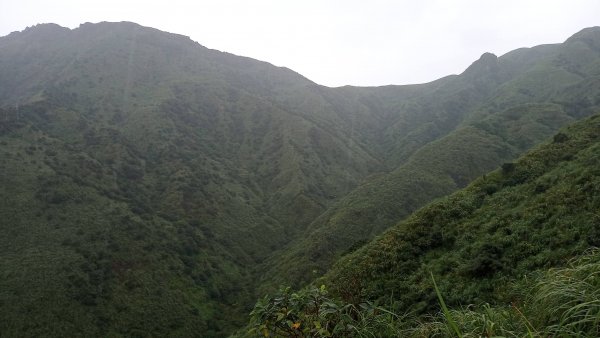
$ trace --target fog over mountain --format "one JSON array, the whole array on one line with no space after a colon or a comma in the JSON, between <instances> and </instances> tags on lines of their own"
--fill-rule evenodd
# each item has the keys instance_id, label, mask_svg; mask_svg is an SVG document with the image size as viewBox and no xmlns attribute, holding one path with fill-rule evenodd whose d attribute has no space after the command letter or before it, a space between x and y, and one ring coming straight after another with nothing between
<instances>
[{"instance_id":1,"label":"fog over mountain","mask_svg":"<svg viewBox=\"0 0 600 338\"><path fill-rule=\"evenodd\" d=\"M563 43L518 49L500 56L485 52L462 73L420 85L330 88L318 84L291 69L207 48L187 37L127 22L101 22L72 29L45 23L0 38L0 242L0 331L8 336L226 336L245 326L256 299L284 284L300 288L322 276L343 295L344 275L363 282L355 291L373 299L386 296L381 290L392 289L407 293L399 297L403 311L418 303L419 312L433 309L436 298L411 295L404 283L414 275L393 276L437 253L434 248L450 249L458 264L483 248L455 248L433 235L419 236L431 226L455 234L464 214L449 223L434 215L435 225L413 227L414 220L436 208L436 203L411 216L418 209L459 189L553 137L563 127L600 112L600 27L584 28ZM417 243L424 256L414 250L388 264L369 265L370 256L379 261L380 244L398 232L402 241L433 241L430 247ZM591 225L584 225L578 237L546 263L512 266L520 272L556 265L594 243ZM510 274L509 263L499 258L500 265L466 268L442 272L479 283L464 276ZM524 182L537 189L528 173L520 178L522 159L510 175L492 174L498 192ZM577 149L595 149L593 133L580 123L576 132L565 134ZM593 156L579 158L575 148L560 149L552 156L589 169ZM538 178L555 164L543 162L544 170L531 169ZM536 254L557 247L536 247ZM479 284L468 290L489 290ZM359 263L354 271L348 257ZM594 199L586 212L597 207Z\"/></svg>"}]
</instances>

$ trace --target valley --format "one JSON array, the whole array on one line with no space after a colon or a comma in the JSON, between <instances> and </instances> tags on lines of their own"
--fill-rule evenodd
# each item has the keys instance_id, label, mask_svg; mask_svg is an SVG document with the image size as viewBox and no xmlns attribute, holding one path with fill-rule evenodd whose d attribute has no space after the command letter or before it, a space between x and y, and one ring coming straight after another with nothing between
<instances>
[{"instance_id":1,"label":"valley","mask_svg":"<svg viewBox=\"0 0 600 338\"><path fill-rule=\"evenodd\" d=\"M383 299L393 289L398 310L432 311L437 301L426 275L431 269L450 305L500 301L493 290L499 278L518 278L531 271L553 267L595 245L597 119L589 117L600 112L600 28L584 28L563 43L516 50L499 57L486 52L462 73L420 85L328 88L315 83L290 69L206 48L188 38L127 22L104 22L71 29L45 23L0 38L0 232L0 331L8 336L226 336L245 326L256 300L284 285L299 289L318 279L346 301ZM466 286L461 293L449 291L450 282Z\"/></svg>"}]
</instances>

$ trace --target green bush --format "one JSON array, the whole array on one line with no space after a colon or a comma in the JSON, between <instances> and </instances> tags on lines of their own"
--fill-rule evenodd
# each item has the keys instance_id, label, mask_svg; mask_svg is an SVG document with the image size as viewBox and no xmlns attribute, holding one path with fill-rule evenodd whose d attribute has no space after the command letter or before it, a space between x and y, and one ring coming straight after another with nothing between
<instances>
[{"instance_id":1,"label":"green bush","mask_svg":"<svg viewBox=\"0 0 600 338\"><path fill-rule=\"evenodd\" d=\"M366 337L381 336L389 337L402 335L402 328L400 324L404 322L401 317L386 309L368 301L357 304L345 303L329 297L324 284L320 288L312 287L303 289L295 293L291 292L289 287L280 289L278 293L272 296L266 296L257 302L252 312L248 333L257 336L272 337Z\"/></svg>"},{"instance_id":2,"label":"green bush","mask_svg":"<svg viewBox=\"0 0 600 338\"><path fill-rule=\"evenodd\" d=\"M252 336L277 337L489 337L597 337L600 333L600 251L595 249L568 263L566 267L533 274L516 282L509 283L509 303L492 305L488 303L450 309L446 307L440 290L435 287L441 309L438 313L419 316L415 314L399 315L387 308L366 301L357 305L341 301L328 295L324 285L320 288L310 287L295 293L288 288L281 289L277 294L260 299L252 311L248 334Z\"/></svg>"}]
</instances>

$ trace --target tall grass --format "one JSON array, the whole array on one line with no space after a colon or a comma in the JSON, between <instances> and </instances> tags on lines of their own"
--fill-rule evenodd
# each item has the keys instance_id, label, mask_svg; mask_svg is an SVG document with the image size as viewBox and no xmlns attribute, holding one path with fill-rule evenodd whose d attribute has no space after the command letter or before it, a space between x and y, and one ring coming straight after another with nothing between
<instances>
[{"instance_id":1,"label":"tall grass","mask_svg":"<svg viewBox=\"0 0 600 338\"><path fill-rule=\"evenodd\" d=\"M434 287L436 293L446 321L456 335L457 337L461 338L463 337L456 323L453 318L452 314L448 309L446 305L432 273L430 271L430 274Z\"/></svg>"},{"instance_id":2,"label":"tall grass","mask_svg":"<svg viewBox=\"0 0 600 338\"><path fill-rule=\"evenodd\" d=\"M581 337L600 337L600 250L592 249L582 256L571 261L567 267L551 269L543 273L539 273L514 285L514 297L523 301L503 306L492 306L488 304L477 306L470 306L460 309L449 309L445 306L442 296L435 285L442 309L439 313L420 321L411 332L411 336L418 337Z\"/></svg>"},{"instance_id":3,"label":"tall grass","mask_svg":"<svg viewBox=\"0 0 600 338\"><path fill-rule=\"evenodd\" d=\"M544 335L555 336L590 337L600 336L600 250L594 249L570 263L568 267L560 269L551 269L531 287L528 294L530 295L526 300L524 309L529 315L533 323L543 331Z\"/></svg>"},{"instance_id":4,"label":"tall grass","mask_svg":"<svg viewBox=\"0 0 600 338\"><path fill-rule=\"evenodd\" d=\"M340 303L336 300L327 298L324 289L303 290L289 299L298 300L297 304L285 304L273 307L283 297L274 297L258 303L253 312L254 329L250 330L260 336L265 328L276 336L319 337L513 337L600 337L600 250L593 249L563 267L534 274L512 285L512 303L503 305L471 305L456 309L448 308L432 274L431 278L441 309L437 314L421 317L410 314L398 315L384 307L367 302L356 305ZM298 330L288 334L285 330L293 322L302 323ZM282 324L281 329L277 329L277 323ZM282 307L284 312L280 315Z\"/></svg>"}]
</instances>

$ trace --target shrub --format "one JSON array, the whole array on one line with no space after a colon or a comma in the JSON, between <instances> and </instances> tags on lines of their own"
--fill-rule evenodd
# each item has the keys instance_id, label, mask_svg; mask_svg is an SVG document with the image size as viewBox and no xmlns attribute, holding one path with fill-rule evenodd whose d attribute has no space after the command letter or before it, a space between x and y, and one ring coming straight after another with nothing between
<instances>
[{"instance_id":1,"label":"shrub","mask_svg":"<svg viewBox=\"0 0 600 338\"><path fill-rule=\"evenodd\" d=\"M303 289L296 293L292 293L289 288L282 288L275 296L266 296L257 302L251 314L249 334L267 337L352 337L375 336L402 336L401 317L368 301L356 305L345 303L329 298L325 286L319 288L313 287Z\"/></svg>"}]
</instances>

